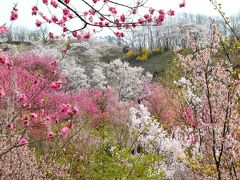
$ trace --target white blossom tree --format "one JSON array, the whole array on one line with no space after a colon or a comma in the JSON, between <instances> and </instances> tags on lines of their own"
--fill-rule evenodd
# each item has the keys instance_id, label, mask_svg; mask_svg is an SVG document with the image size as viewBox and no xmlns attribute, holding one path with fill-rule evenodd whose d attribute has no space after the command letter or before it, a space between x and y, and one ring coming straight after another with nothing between
<instances>
[{"instance_id":1,"label":"white blossom tree","mask_svg":"<svg viewBox=\"0 0 240 180\"><path fill-rule=\"evenodd\" d=\"M152 81L152 75L149 73L144 74L144 69L140 67L131 67L128 62L123 62L119 59L112 61L110 64L102 63L99 65L93 70L95 74L92 81L96 87L102 86L102 83L103 83L109 87L113 87L118 91L120 99L124 100L131 99L135 99L139 96L143 89L143 85L148 82ZM99 82L101 85L96 85L96 82ZM98 75L96 77L96 73L97 71ZM107 82L102 82L102 79L103 80Z\"/></svg>"}]
</instances>

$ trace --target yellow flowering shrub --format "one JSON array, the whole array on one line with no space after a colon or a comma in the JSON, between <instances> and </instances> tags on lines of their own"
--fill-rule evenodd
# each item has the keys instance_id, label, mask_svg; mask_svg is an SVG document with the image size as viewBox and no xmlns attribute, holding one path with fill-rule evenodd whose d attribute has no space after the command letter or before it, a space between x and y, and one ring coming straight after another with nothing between
<instances>
[{"instance_id":1,"label":"yellow flowering shrub","mask_svg":"<svg viewBox=\"0 0 240 180\"><path fill-rule=\"evenodd\" d=\"M138 57L136 59L139 61L145 61L149 58L148 57L152 55L152 52L146 48L142 48L139 53Z\"/></svg>"}]
</instances>

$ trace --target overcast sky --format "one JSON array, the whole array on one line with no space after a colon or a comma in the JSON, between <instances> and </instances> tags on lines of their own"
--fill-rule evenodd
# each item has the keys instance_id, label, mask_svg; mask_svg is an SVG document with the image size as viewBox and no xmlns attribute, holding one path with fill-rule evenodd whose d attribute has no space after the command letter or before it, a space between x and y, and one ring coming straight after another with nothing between
<instances>
[{"instance_id":1,"label":"overcast sky","mask_svg":"<svg viewBox=\"0 0 240 180\"><path fill-rule=\"evenodd\" d=\"M15 26L19 24L28 28L35 28L35 17L31 17L31 8L37 0L0 0L0 25L4 23L9 23L8 18L9 20L9 15L12 7L14 3L18 2L19 16L19 18L16 23L14 23ZM183 12L198 13L210 16L213 16L218 15L209 1L210 0L186 0L187 4L185 8L179 10L178 13ZM169 10L169 8L171 8L176 9L176 8L181 0L149 0L149 5L157 9L162 9ZM231 15L235 14L240 13L240 0L217 0L223 4L223 8L227 15ZM121 0L121 2L127 1L126 2L132 1L130 0ZM73 0L71 1L75 1L77 0ZM90 2L93 0L89 0Z\"/></svg>"}]
</instances>

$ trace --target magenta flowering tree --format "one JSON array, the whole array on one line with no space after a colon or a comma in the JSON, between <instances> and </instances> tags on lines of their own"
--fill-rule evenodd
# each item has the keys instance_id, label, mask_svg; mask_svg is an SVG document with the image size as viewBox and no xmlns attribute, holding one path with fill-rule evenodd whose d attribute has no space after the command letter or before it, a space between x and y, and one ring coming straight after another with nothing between
<instances>
[{"instance_id":1,"label":"magenta flowering tree","mask_svg":"<svg viewBox=\"0 0 240 180\"><path fill-rule=\"evenodd\" d=\"M29 143L36 140L38 141L50 139L54 136L55 133L61 135L61 131L56 130L53 134L52 129L58 122L62 122L66 118L73 117L78 111L77 107L69 106L66 112L62 112L60 108L62 105L67 103L69 95L63 91L63 87L64 79L58 70L56 66L57 65L55 60L46 56L39 56L32 53L28 53L14 57L9 54L1 53L0 58L0 105L1 109L0 114L1 133L0 134L1 138L8 139L12 143L7 143L7 147L1 148L0 157L7 153L12 149ZM10 139L15 139L14 141Z\"/></svg>"}]
</instances>

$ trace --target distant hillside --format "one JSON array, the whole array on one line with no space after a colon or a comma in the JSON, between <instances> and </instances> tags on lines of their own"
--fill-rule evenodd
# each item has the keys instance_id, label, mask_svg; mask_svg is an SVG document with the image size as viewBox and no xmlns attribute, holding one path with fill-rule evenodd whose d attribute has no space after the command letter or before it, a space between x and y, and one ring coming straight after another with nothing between
<instances>
[{"instance_id":1,"label":"distant hillside","mask_svg":"<svg viewBox=\"0 0 240 180\"><path fill-rule=\"evenodd\" d=\"M155 54L151 56L146 60L144 61L140 61L133 58L127 60L131 66L135 66L144 68L146 72L149 72L155 76L153 77L159 76L163 74L165 70L167 65L173 61L174 55L172 51L166 51L164 52ZM124 56L127 55L121 51L123 47L111 45L113 46L111 48L109 44L107 49L105 46L106 50L102 52L99 60L103 62L109 63L114 60L117 59L123 59L124 61ZM36 48L36 45L31 43L8 42L7 42L0 44L0 48L1 48L6 51L15 49L16 50L20 52L23 52L27 50L32 50ZM83 50L72 48L71 51L72 56L76 56L76 59L83 56L79 56L77 52L81 52L80 54L84 52ZM54 46L55 45L50 46L52 47L48 46L48 48L53 48ZM91 62L89 58L88 58L87 58L90 64ZM81 44L84 46L87 44ZM86 46L86 48L90 48L88 47ZM59 49L61 48L57 48L55 49Z\"/></svg>"}]
</instances>

